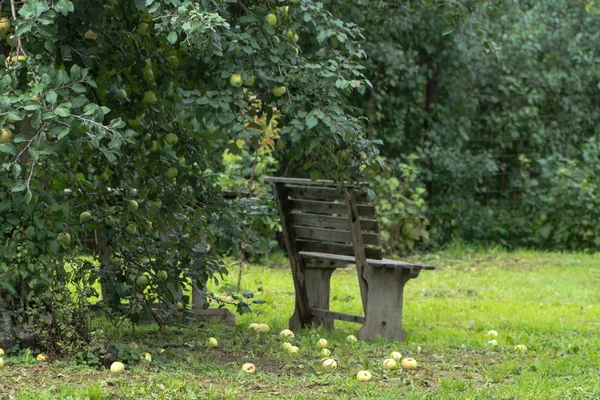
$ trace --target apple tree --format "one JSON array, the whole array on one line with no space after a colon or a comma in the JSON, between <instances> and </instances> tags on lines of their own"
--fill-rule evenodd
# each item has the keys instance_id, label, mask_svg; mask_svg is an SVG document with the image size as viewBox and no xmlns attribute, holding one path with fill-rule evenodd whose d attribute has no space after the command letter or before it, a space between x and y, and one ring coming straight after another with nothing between
<instances>
[{"instance_id":1,"label":"apple tree","mask_svg":"<svg viewBox=\"0 0 600 400\"><path fill-rule=\"evenodd\" d=\"M91 285L99 279L104 289L103 303L112 314L135 321L150 311L149 304L159 299L177 309L171 288L194 283L200 286L216 274L227 272L218 255L240 242L244 234L238 215L223 198L220 183L224 150L232 154L259 151L264 145L271 119L277 114L278 134L273 145L280 158L302 164L302 173L317 178L352 179L376 162L377 151L364 135L360 119L348 105L347 98L353 92L362 93L369 84L358 61L365 55L356 42L362 37L355 25L336 19L317 1L153 0L1 0L0 5L0 215L0 297L23 323L38 326L31 316L55 312L57 305L72 300L71 292L74 284L81 304L95 292ZM86 239L102 245L90 258L83 258ZM185 296L178 309L185 307Z\"/></svg>"}]
</instances>

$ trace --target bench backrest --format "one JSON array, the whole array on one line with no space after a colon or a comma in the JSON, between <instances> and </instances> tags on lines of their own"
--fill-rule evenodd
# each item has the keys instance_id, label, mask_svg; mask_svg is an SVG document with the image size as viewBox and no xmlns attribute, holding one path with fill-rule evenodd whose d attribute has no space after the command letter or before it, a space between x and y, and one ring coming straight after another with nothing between
<instances>
[{"instance_id":1,"label":"bench backrest","mask_svg":"<svg viewBox=\"0 0 600 400\"><path fill-rule=\"evenodd\" d=\"M308 179L267 177L266 181L274 184L281 215L283 229L286 236L286 241L291 241L292 247L297 251L302 251L355 256L355 252L352 233L350 229L348 216L349 212L345 191L339 183L323 180L312 181ZM375 207L367 203L366 183L346 187L354 194L357 203L365 257L373 259L382 259L378 222L376 218Z\"/></svg>"}]
</instances>

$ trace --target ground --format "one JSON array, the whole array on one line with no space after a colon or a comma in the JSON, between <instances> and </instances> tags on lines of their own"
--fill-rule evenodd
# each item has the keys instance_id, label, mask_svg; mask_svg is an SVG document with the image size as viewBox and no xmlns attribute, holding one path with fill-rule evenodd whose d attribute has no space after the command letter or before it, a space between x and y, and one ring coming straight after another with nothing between
<instances>
[{"instance_id":1,"label":"ground","mask_svg":"<svg viewBox=\"0 0 600 400\"><path fill-rule=\"evenodd\" d=\"M295 340L301 351L294 357L281 350L277 333L285 327L293 306L293 287L285 259L279 258L248 268L243 278L243 287L267 302L254 307L254 314L239 315L236 326L224 326L218 323L184 325L159 331L156 326L148 325L131 332L127 327L113 328L103 320L97 322L114 343L138 342L140 352L149 351L153 356L152 362L135 361L137 351L132 353L125 371L115 375L102 368L88 367L72 360L35 361L34 353L23 352L6 355L6 368L0 369L0 397L20 399L120 399L139 398L176 399L316 399L334 397L340 399L566 399L600 399L600 257L595 255L491 250L469 251L459 247L417 258L437 266L437 271L424 271L419 278L408 283L405 294L404 324L409 336L406 342L380 340L350 344L345 341L347 335L357 333L358 325L338 322L334 330L308 329L296 331ZM334 273L331 309L361 314L357 281L354 271L349 269ZM419 361L418 370L384 372L382 363L392 350ZM332 355L340 364L334 372L324 371L315 344L320 337L327 338ZM268 323L272 329L268 335L249 332L247 327L250 322ZM373 379L367 383L357 382L356 373L363 369L373 372ZM237 278L233 272L215 291L229 290ZM249 375L240 370L244 362L254 362L257 372ZM219 348L208 349L204 343L211 335L219 340ZM490 345L487 331L498 330L497 346ZM527 351L514 350L516 344L525 344ZM158 356L157 348L167 348Z\"/></svg>"}]
</instances>

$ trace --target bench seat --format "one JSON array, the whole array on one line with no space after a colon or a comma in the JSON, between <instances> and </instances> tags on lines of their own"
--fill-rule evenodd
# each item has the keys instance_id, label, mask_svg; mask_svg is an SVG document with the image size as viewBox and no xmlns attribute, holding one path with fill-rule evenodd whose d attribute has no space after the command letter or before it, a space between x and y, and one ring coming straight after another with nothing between
<instances>
[{"instance_id":1,"label":"bench seat","mask_svg":"<svg viewBox=\"0 0 600 400\"><path fill-rule=\"evenodd\" d=\"M385 259L367 259L367 264L376 268L386 268L413 269L434 270L435 267L426 265L416 264L384 258ZM299 254L302 258L310 258L328 260L336 262L340 262L350 264L355 264L355 257L342 255L313 252L306 252L300 251Z\"/></svg>"}]
</instances>

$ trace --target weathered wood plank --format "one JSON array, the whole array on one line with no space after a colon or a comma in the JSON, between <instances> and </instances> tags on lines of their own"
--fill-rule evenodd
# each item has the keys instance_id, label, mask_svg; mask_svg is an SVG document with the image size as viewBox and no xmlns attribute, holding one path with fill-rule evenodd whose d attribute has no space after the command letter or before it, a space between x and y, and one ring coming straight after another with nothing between
<instances>
[{"instance_id":1,"label":"weathered wood plank","mask_svg":"<svg viewBox=\"0 0 600 400\"><path fill-rule=\"evenodd\" d=\"M417 264L388 259L375 259L367 258L367 263L376 268L393 268L400 269L431 270L435 270L435 266ZM312 258L354 264L355 260L354 256L350 256L335 254L314 252L304 251L300 251L300 256L307 260Z\"/></svg>"},{"instance_id":2,"label":"weathered wood plank","mask_svg":"<svg viewBox=\"0 0 600 400\"><path fill-rule=\"evenodd\" d=\"M332 320L334 319L348 322L361 323L361 324L365 322L365 317L361 316L357 316L349 314L338 312L334 312L327 309L312 308L310 313L314 316L319 318Z\"/></svg>"},{"instance_id":3,"label":"weathered wood plank","mask_svg":"<svg viewBox=\"0 0 600 400\"><path fill-rule=\"evenodd\" d=\"M361 229L358 206L356 199L350 190L346 189L345 193L345 197L348 214L349 225L352 236L353 249L354 249L355 262L362 300L363 306L366 315L368 300L368 293L367 276L372 267L367 264L367 257L365 253L365 243L364 243Z\"/></svg>"},{"instance_id":4,"label":"weathered wood plank","mask_svg":"<svg viewBox=\"0 0 600 400\"><path fill-rule=\"evenodd\" d=\"M309 302L309 306L311 310L311 316L314 317L313 322L318 325L323 325L329 328L334 328L333 320L319 316L315 316L312 312L313 309L329 309L330 295L330 280L334 269L306 269L305 272L307 292Z\"/></svg>"},{"instance_id":5,"label":"weathered wood plank","mask_svg":"<svg viewBox=\"0 0 600 400\"><path fill-rule=\"evenodd\" d=\"M344 193L339 188L311 186L287 185L288 196L295 199L308 200L333 201L337 200L342 202L344 198ZM363 191L359 192L355 193L358 203L366 203L368 200L367 193Z\"/></svg>"},{"instance_id":6,"label":"weathered wood plank","mask_svg":"<svg viewBox=\"0 0 600 400\"><path fill-rule=\"evenodd\" d=\"M291 184L306 185L331 186L335 187L340 185L340 183L332 180L318 180L312 181L311 179L301 178L295 178L279 177L267 176L263 178L265 182L274 183L282 183ZM369 186L368 182L357 182L359 183L348 184L345 186L350 187L367 187Z\"/></svg>"},{"instance_id":7,"label":"weathered wood plank","mask_svg":"<svg viewBox=\"0 0 600 400\"><path fill-rule=\"evenodd\" d=\"M296 237L301 239L320 240L343 243L352 243L352 235L350 231L309 227L294 226ZM363 233L363 240L365 244L374 245L380 245L380 239L378 234L370 233Z\"/></svg>"},{"instance_id":8,"label":"weathered wood plank","mask_svg":"<svg viewBox=\"0 0 600 400\"><path fill-rule=\"evenodd\" d=\"M292 213L294 225L301 226L311 226L334 229L342 229L349 230L348 218L342 217L336 217L324 215L297 213ZM361 227L364 233L366 231L379 232L379 225L377 220L365 219L361 218Z\"/></svg>"},{"instance_id":9,"label":"weathered wood plank","mask_svg":"<svg viewBox=\"0 0 600 400\"><path fill-rule=\"evenodd\" d=\"M302 327L306 325L310 325L312 321L309 304L304 273L302 265L302 260L299 254L300 249L297 245L290 208L289 201L284 183L275 183L275 193L280 213L282 229L285 239L295 290L295 311L289 321L289 325L291 329Z\"/></svg>"},{"instance_id":10,"label":"weathered wood plank","mask_svg":"<svg viewBox=\"0 0 600 400\"><path fill-rule=\"evenodd\" d=\"M342 261L329 260L325 259L311 258L303 258L304 266L305 269L331 269L344 268L348 267L349 263Z\"/></svg>"},{"instance_id":11,"label":"weathered wood plank","mask_svg":"<svg viewBox=\"0 0 600 400\"><path fill-rule=\"evenodd\" d=\"M290 209L314 213L327 214L334 214L347 215L347 209L344 203L338 203L318 201L308 200L290 200ZM359 215L362 217L375 217L376 213L374 206L366 205L359 205L358 208Z\"/></svg>"},{"instance_id":12,"label":"weathered wood plank","mask_svg":"<svg viewBox=\"0 0 600 400\"><path fill-rule=\"evenodd\" d=\"M350 256L354 256L354 247L350 245L332 243L328 243L303 239L297 239L296 242L299 251L310 252L336 254ZM382 253L381 249L366 247L365 252L368 258L377 259L382 259Z\"/></svg>"},{"instance_id":13,"label":"weathered wood plank","mask_svg":"<svg viewBox=\"0 0 600 400\"><path fill-rule=\"evenodd\" d=\"M369 290L369 301L365 309L365 323L359 332L358 337L363 340L373 340L377 335L388 339L401 340L405 340L407 335L402 323L403 295L405 284L410 279L411 271L406 269L393 269L371 268L367 276L367 282Z\"/></svg>"}]
</instances>

